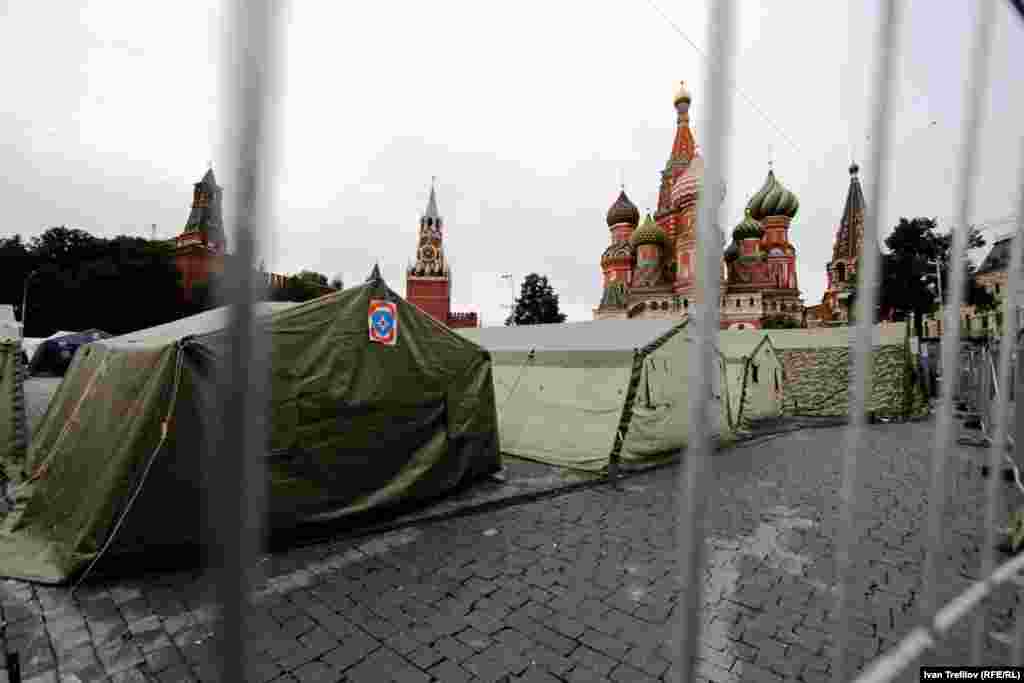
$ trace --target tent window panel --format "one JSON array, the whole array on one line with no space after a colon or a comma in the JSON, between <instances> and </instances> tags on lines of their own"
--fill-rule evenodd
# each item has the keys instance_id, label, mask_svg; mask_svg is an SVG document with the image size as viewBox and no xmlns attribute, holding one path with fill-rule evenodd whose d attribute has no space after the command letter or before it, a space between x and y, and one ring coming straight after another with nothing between
<instances>
[{"instance_id":1,"label":"tent window panel","mask_svg":"<svg viewBox=\"0 0 1024 683\"><path fill-rule=\"evenodd\" d=\"M751 364L751 379L752 383L759 383L759 369L757 365Z\"/></svg>"},{"instance_id":2,"label":"tent window panel","mask_svg":"<svg viewBox=\"0 0 1024 683\"><path fill-rule=\"evenodd\" d=\"M773 370L774 385L774 389L777 393L780 389L779 378L779 374L778 369Z\"/></svg>"}]
</instances>

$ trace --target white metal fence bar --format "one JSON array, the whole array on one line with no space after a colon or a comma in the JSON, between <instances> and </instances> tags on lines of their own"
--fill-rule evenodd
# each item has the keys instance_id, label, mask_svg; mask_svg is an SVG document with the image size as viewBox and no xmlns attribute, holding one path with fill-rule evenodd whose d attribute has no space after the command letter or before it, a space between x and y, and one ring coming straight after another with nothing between
<instances>
[{"instance_id":1,"label":"white metal fence bar","mask_svg":"<svg viewBox=\"0 0 1024 683\"><path fill-rule=\"evenodd\" d=\"M1024 345L1019 342L1022 327L1019 323L1018 308L1022 303L1019 290L1024 270L1024 225L1019 224L1012 242L1010 270L1004 315L1005 326L1003 337L1004 354L1008 359L1012 352L1016 350L1017 389L1015 397L1016 417L1015 424L1016 430L1014 442L1014 465L1019 469L1024 451L1024 389ZM1012 646L1011 662L1013 666L1024 666L1024 616L1018 613L1016 617L1016 631ZM1019 178L1018 216L1024 216L1024 138L1022 138ZM1007 406L999 411L997 427L997 440L1004 429L1009 434L1010 420L1010 410ZM1006 377L1001 358L1000 377Z\"/></svg>"},{"instance_id":2,"label":"white metal fence bar","mask_svg":"<svg viewBox=\"0 0 1024 683\"><path fill-rule=\"evenodd\" d=\"M953 227L952 255L949 260L950 275L945 314L945 333L940 341L941 357L940 366L947 381L943 383L937 418L937 422L933 452L931 489L929 493L928 544L924 570L924 591L920 616L925 620L931 619L938 609L938 564L944 547L942 517L946 498L945 467L953 441L956 425L953 415L956 387L952 381L957 359L961 354L961 343L960 311L965 283L962 261L965 256L967 232L966 224L969 211L975 159L971 143L975 141L978 124L977 109L967 102L967 114L964 124L961 151L964 161L959 170L958 181L958 212ZM978 40L985 36L985 10L978 13L978 25L973 33L971 73L966 88L966 94L969 99L980 83L978 69L982 66L977 47ZM973 384L977 373L971 372L968 379ZM974 362L973 349L970 355L972 367ZM990 9L992 2L985 0Z\"/></svg>"},{"instance_id":3,"label":"white metal fence bar","mask_svg":"<svg viewBox=\"0 0 1024 683\"><path fill-rule=\"evenodd\" d=\"M972 35L968 81L965 85L965 100L966 114L962 130L960 153L962 160L957 181L957 213L953 227L953 254L950 260L951 276L951 312L958 317L966 283L966 274L963 264L966 254L968 224L974 204L974 188L977 165L980 129L988 89L991 36L994 20L995 0L984 0L973 5L976 12L976 25ZM993 570L992 549L994 543L995 485L999 479L995 471L990 473L986 518L986 523L993 528L986 530L986 538L994 541L982 550L982 575L988 577ZM984 640L984 614L978 612L972 635L972 663L979 666ZM979 375L981 394L979 405L983 421L988 422L989 391L988 368L983 366ZM939 536L931 538L930 554L940 552ZM944 458L952 440L948 439L939 445L937 450ZM952 414L953 407L951 402L939 406L943 416ZM955 340L957 345L950 354L960 345L955 333L949 338L950 345ZM926 585L926 590L935 592L938 587Z\"/></svg>"},{"instance_id":4,"label":"white metal fence bar","mask_svg":"<svg viewBox=\"0 0 1024 683\"><path fill-rule=\"evenodd\" d=\"M229 137L229 155L235 165L233 183L236 215L235 252L227 266L228 274L222 295L225 302L231 305L228 332L228 345L222 377L218 377L218 423L214 425L213 448L205 464L216 472L208 491L209 510L214 513L215 543L211 556L217 559L217 591L224 618L224 632L220 660L222 681L247 681L246 662L251 660L246 636L257 551L261 550L265 511L266 396L269 369L264 340L254 319L254 305L261 283L254 266L260 250L261 233L265 230L267 194L267 154L271 132L268 113L272 74L279 64L275 48L276 25L274 11L279 4L273 0L237 0L232 4L224 72L229 92L226 133Z\"/></svg>"},{"instance_id":5,"label":"white metal fence bar","mask_svg":"<svg viewBox=\"0 0 1024 683\"><path fill-rule=\"evenodd\" d=\"M879 61L875 75L872 101L873 113L871 127L871 202L865 216L861 261L858 265L861 293L856 302L857 323L851 334L851 352L855 367L849 412L851 425L847 428L842 470L840 534L836 549L837 621L832 667L832 678L835 683L843 683L850 678L851 666L847 645L849 637L852 605L848 582L851 566L850 549L856 545L856 489L857 459L863 446L866 429L868 402L870 398L873 338L875 327L878 276L880 257L878 236L881 211L882 188L886 188L888 147L891 123L889 112L894 85L892 77L897 49L896 43L901 15L898 0L884 0L880 14L878 51Z\"/></svg>"},{"instance_id":6,"label":"white metal fence bar","mask_svg":"<svg viewBox=\"0 0 1024 683\"><path fill-rule=\"evenodd\" d=\"M976 582L937 612L927 625L914 628L901 642L897 647L875 660L860 676L855 679L854 683L887 683L912 664L929 649L937 645L940 638L946 635L951 627L977 607L986 596L996 587L1011 580L1024 570L1024 555L1019 555L1002 565L989 576L987 580Z\"/></svg>"},{"instance_id":7,"label":"white metal fence bar","mask_svg":"<svg viewBox=\"0 0 1024 683\"><path fill-rule=\"evenodd\" d=\"M694 680L702 620L704 550L707 520L706 505L706 479L711 473L711 425L719 416L712 416L712 373L718 366L715 356L719 332L719 320L721 245L716 234L720 207L717 184L725 180L728 160L728 134L731 123L732 99L728 94L733 72L734 0L721 0L713 4L708 21L708 56L704 91L709 95L702 128L707 131L705 185L699 201L697 221L697 248L699 308L696 350L696 376L689 402L690 436L685 458L683 493L680 503L680 565L683 595L679 604L681 628L678 667L678 683L689 683Z\"/></svg>"}]
</instances>

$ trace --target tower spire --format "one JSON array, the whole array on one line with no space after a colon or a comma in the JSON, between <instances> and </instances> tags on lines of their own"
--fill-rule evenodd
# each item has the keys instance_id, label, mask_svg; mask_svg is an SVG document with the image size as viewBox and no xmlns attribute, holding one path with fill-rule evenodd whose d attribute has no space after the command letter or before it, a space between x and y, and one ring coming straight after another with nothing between
<instances>
[{"instance_id":1,"label":"tower spire","mask_svg":"<svg viewBox=\"0 0 1024 683\"><path fill-rule=\"evenodd\" d=\"M430 192L426 209L423 217L434 218L440 218L437 206L435 187L436 176L431 176L431 183Z\"/></svg>"}]
</instances>

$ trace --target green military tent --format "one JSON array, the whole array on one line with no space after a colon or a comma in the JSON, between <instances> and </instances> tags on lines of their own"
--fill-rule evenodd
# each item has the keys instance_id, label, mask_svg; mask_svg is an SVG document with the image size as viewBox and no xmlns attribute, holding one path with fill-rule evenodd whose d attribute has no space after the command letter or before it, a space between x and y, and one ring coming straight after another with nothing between
<instances>
[{"instance_id":1,"label":"green military tent","mask_svg":"<svg viewBox=\"0 0 1024 683\"><path fill-rule=\"evenodd\" d=\"M492 352L502 450L508 454L560 466L597 472L606 468L615 453L626 463L650 461L674 453L686 445L689 435L688 401L694 371L695 342L682 333L686 320L601 320L571 323L462 329L458 332ZM714 432L721 436L731 435L729 393L721 378L723 356L716 351L718 361L712 369Z\"/></svg>"},{"instance_id":2,"label":"green military tent","mask_svg":"<svg viewBox=\"0 0 1024 683\"><path fill-rule=\"evenodd\" d=\"M292 307L261 304L259 324L269 335L271 366L268 452L270 531L290 530L306 524L351 519L355 513L435 498L473 477L500 469L490 355L396 295L377 276L365 284ZM15 506L0 525L0 575L49 583L61 583L106 552L113 556L193 545L202 540L204 488L214 485L203 459L226 457L209 448L218 361L227 352L226 313L224 309L138 333L94 342L80 350L47 411L25 459L15 463ZM397 332L393 346L371 341L368 324L371 300L396 306Z\"/></svg>"},{"instance_id":3,"label":"green military tent","mask_svg":"<svg viewBox=\"0 0 1024 683\"><path fill-rule=\"evenodd\" d=\"M851 334L855 334L857 328L844 326L803 329L782 329L766 331L785 370L785 385L783 389L783 412L788 415L832 417L844 417L849 415L849 386L853 372L853 358L850 352ZM872 333L872 384L867 409L879 416L899 417L923 414L927 409L927 402L915 374L916 360L912 351L912 341L908 324L903 322L889 323L875 324ZM731 337L743 332L723 331L720 338L724 348L729 348Z\"/></svg>"},{"instance_id":4,"label":"green military tent","mask_svg":"<svg viewBox=\"0 0 1024 683\"><path fill-rule=\"evenodd\" d=\"M723 330L719 337L720 348L725 360L725 374L728 386L734 424L746 428L756 421L781 417L785 390L785 369L770 336L759 330Z\"/></svg>"}]
</instances>

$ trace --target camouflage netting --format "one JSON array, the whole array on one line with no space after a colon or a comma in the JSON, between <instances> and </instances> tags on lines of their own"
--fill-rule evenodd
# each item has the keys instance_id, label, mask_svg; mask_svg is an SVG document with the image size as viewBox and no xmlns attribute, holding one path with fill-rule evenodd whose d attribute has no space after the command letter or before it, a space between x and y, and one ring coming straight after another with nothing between
<instances>
[{"instance_id":1,"label":"camouflage netting","mask_svg":"<svg viewBox=\"0 0 1024 683\"><path fill-rule=\"evenodd\" d=\"M779 350L787 375L783 411L789 415L838 417L849 415L849 383L853 373L852 358L849 348L836 347ZM875 348L873 357L872 390L868 403L868 410L880 416L892 417L921 415L927 410L927 403L920 385L914 376L907 347L894 345Z\"/></svg>"}]
</instances>

